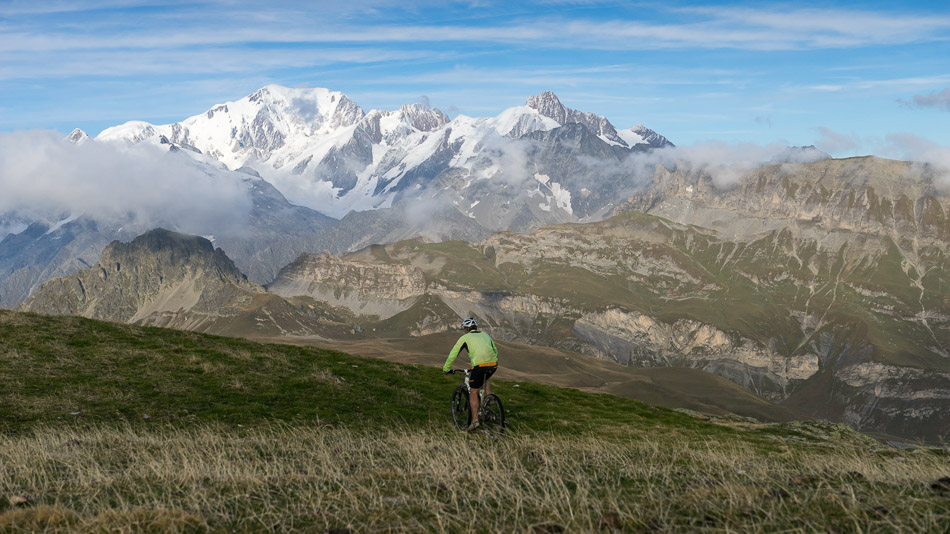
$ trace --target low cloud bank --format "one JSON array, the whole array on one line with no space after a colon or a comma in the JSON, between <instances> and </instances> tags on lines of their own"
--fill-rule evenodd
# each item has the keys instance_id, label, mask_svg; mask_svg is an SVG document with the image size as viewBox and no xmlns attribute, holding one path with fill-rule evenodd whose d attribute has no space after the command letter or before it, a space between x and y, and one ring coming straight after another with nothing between
<instances>
[{"instance_id":1,"label":"low cloud bank","mask_svg":"<svg viewBox=\"0 0 950 534\"><path fill-rule=\"evenodd\" d=\"M0 134L0 213L15 213L20 217L54 224L63 217L85 215L103 223L128 225L142 230L163 224L183 233L209 234L235 231L246 225L252 205L247 185L234 174L194 161L186 154L169 151L168 145L151 145L144 143L132 146L114 143L88 142L77 145L65 140L60 133L51 131L29 131Z\"/></svg>"},{"instance_id":2,"label":"low cloud bank","mask_svg":"<svg viewBox=\"0 0 950 534\"><path fill-rule=\"evenodd\" d=\"M704 172L710 175L715 186L724 189L735 186L753 170L765 164L776 162L807 163L828 157L818 149L790 149L787 145L779 143L760 145L749 143L731 144L715 141L695 145L671 147L654 150L649 157L653 157L667 168L686 167L694 171Z\"/></svg>"},{"instance_id":3,"label":"low cloud bank","mask_svg":"<svg viewBox=\"0 0 950 534\"><path fill-rule=\"evenodd\" d=\"M696 145L659 148L644 152L635 152L619 162L582 158L581 162L602 176L610 177L621 176L630 178L632 187L643 187L650 183L657 165L661 165L671 170L676 169L708 174L717 188L726 189L736 185L753 170L765 164L782 162L807 163L828 158L827 154L813 147L792 147L779 143L764 145L748 143L731 144L713 141Z\"/></svg>"},{"instance_id":4,"label":"low cloud bank","mask_svg":"<svg viewBox=\"0 0 950 534\"><path fill-rule=\"evenodd\" d=\"M883 138L841 134L825 128L820 128L821 139L816 143L819 147L832 152L846 151L853 152L862 152L886 158L913 162L925 166L933 175L936 184L941 187L950 187L950 147L943 146L914 134L906 133L890 134Z\"/></svg>"},{"instance_id":5,"label":"low cloud bank","mask_svg":"<svg viewBox=\"0 0 950 534\"><path fill-rule=\"evenodd\" d=\"M781 162L798 163L808 163L827 158L829 154L842 153L862 153L879 157L913 162L922 166L933 175L936 184L941 187L950 187L950 147L945 147L913 134L891 134L882 139L842 134L826 128L818 128L820 136L814 147L789 147L780 143L761 145L749 143L730 144L721 142L710 142L689 146L681 146L659 149L643 154L634 154L624 163L625 167L651 173L656 164L661 164L670 169L677 168L708 173L717 187L728 188L737 184L753 170L765 164Z\"/></svg>"}]
</instances>

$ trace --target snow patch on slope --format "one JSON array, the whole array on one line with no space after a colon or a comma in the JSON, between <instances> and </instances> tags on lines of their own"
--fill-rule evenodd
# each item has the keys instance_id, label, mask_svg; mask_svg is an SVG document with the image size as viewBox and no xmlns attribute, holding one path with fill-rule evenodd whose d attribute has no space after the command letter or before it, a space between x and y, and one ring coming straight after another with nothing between
<instances>
[{"instance_id":1,"label":"snow patch on slope","mask_svg":"<svg viewBox=\"0 0 950 534\"><path fill-rule=\"evenodd\" d=\"M629 128L631 129L618 130L617 133L620 138L627 144L627 146L632 148L638 144L643 144L647 143L643 136L635 132L633 128Z\"/></svg>"},{"instance_id":2,"label":"snow patch on slope","mask_svg":"<svg viewBox=\"0 0 950 534\"><path fill-rule=\"evenodd\" d=\"M549 176L543 174L535 173L534 178L539 183L538 192L542 197L545 200L539 204L539 208L544 211L550 212L553 206L573 215L571 203L571 195L570 191L564 188L558 183L552 182ZM549 195L542 191L542 188L546 189Z\"/></svg>"}]
</instances>

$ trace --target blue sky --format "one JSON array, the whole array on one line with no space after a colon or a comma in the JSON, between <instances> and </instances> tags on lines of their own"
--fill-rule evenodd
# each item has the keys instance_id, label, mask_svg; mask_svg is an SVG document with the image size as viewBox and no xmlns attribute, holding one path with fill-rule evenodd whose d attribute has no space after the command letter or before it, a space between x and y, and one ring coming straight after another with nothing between
<instances>
[{"instance_id":1,"label":"blue sky","mask_svg":"<svg viewBox=\"0 0 950 534\"><path fill-rule=\"evenodd\" d=\"M534 2L361 0L301 2L82 0L0 0L0 130L53 129L66 133L78 126L93 136L106 127L136 119L162 124L199 114L218 103L238 99L269 83L291 86L326 87L346 93L365 109L391 109L423 99L451 115L492 116L544 90L553 90L567 106L607 116L619 129L642 123L683 146L708 142L814 144L836 156L873 153L897 158L917 150L950 148L950 7L946 0L927 2L649 2L543 0Z\"/></svg>"}]
</instances>

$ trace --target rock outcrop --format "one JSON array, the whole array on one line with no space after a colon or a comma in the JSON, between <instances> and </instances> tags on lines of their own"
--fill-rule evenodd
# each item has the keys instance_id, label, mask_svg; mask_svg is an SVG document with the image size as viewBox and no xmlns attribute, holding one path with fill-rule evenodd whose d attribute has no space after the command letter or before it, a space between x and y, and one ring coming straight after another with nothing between
<instances>
[{"instance_id":1,"label":"rock outcrop","mask_svg":"<svg viewBox=\"0 0 950 534\"><path fill-rule=\"evenodd\" d=\"M38 289L20 307L25 310L57 315L74 315L127 322L138 322L150 316L186 310L206 314L226 314L228 306L262 292L262 288L250 283L221 249L215 249L208 239L155 229L127 243L115 241L106 247L99 262L91 268L81 271L75 276L51 280Z\"/></svg>"}]
</instances>

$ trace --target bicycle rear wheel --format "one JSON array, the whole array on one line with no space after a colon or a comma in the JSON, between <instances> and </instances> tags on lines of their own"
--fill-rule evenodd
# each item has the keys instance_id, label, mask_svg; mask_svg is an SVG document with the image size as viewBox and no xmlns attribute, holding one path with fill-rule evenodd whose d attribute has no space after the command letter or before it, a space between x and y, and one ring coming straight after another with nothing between
<instances>
[{"instance_id":1,"label":"bicycle rear wheel","mask_svg":"<svg viewBox=\"0 0 950 534\"><path fill-rule=\"evenodd\" d=\"M484 405L480 408L481 414L481 426L489 433L496 436L504 433L505 425L505 413L501 399L496 395L492 394L485 397L483 401Z\"/></svg>"},{"instance_id":2,"label":"bicycle rear wheel","mask_svg":"<svg viewBox=\"0 0 950 534\"><path fill-rule=\"evenodd\" d=\"M460 385L453 391L451 402L451 409L453 422L458 429L465 429L471 424L471 410L469 400L469 395L467 389L464 385Z\"/></svg>"}]
</instances>

